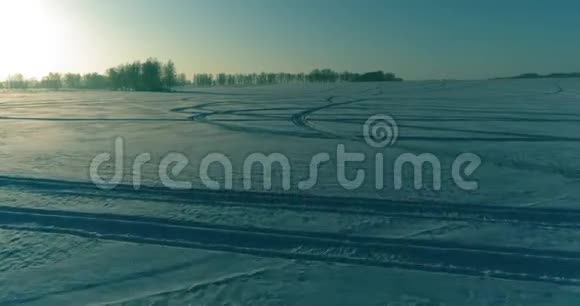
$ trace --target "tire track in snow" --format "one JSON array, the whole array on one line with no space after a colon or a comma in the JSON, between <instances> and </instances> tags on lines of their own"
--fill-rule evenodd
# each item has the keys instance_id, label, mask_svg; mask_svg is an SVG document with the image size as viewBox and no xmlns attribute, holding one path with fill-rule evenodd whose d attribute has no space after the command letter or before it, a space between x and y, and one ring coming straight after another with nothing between
<instances>
[{"instance_id":1,"label":"tire track in snow","mask_svg":"<svg viewBox=\"0 0 580 306\"><path fill-rule=\"evenodd\" d=\"M283 116L271 116L267 114L259 114L255 112L278 110L291 110L297 108L264 108L229 110L216 110L206 109L207 106L226 103L222 101L205 103L193 106L173 108L169 111L189 114L191 120L213 125L232 131L280 135L307 138L334 139L347 139L361 141L363 137L341 135L321 129L308 120L308 116L321 110L370 100L373 98L360 99L338 102L333 102L338 96L331 96L326 99L327 104L304 109L290 116L289 121L304 131L290 131L274 130L267 128L253 127L234 125L230 123L239 121L234 119L211 119L210 117L217 115L247 116L254 119L248 119L244 120L260 122L266 119L283 121L287 118ZM504 137L441 137L429 136L399 137L399 141L456 141L461 142L468 141L491 142L580 142L580 138L572 137L559 137L547 135L535 135L519 133L476 131L452 129L448 131L482 134L499 135ZM449 88L442 82L435 82L438 86L434 88L427 86L416 86L389 93L396 94L404 93L421 88L425 92L436 92L442 90L446 91L479 86L479 83L470 84ZM377 91L369 96L379 96L384 94L384 88L377 86L359 92L355 95L366 95L373 91ZM429 126L407 126L409 127L432 130ZM560 90L555 91L544 94L558 94ZM436 107L435 110L448 110L443 107ZM463 110L451 109L447 111L463 112ZM437 128L443 131L448 130L443 128ZM343 122L341 119L334 122ZM398 97L399 100L404 98Z\"/></svg>"},{"instance_id":2,"label":"tire track in snow","mask_svg":"<svg viewBox=\"0 0 580 306\"><path fill-rule=\"evenodd\" d=\"M239 253L264 257L304 260L428 271L516 280L546 282L559 284L580 285L580 253L574 252L488 246L470 246L451 242L377 238L357 236L344 236L331 233L320 233L222 226L137 216L129 216L4 207L0 209L0 228L27 231L70 235L116 241Z\"/></svg>"},{"instance_id":3,"label":"tire track in snow","mask_svg":"<svg viewBox=\"0 0 580 306\"><path fill-rule=\"evenodd\" d=\"M415 129L460 132L475 134L494 135L497 137L475 137L471 136L465 137L418 136L399 136L396 141L427 141L438 142L442 141L493 142L580 142L580 138L576 137L569 137L545 135L537 135L525 133L488 131L438 127L403 124L399 124L399 127L406 127ZM336 96L331 96L325 99L329 104L307 109L297 113L291 116L291 121L298 127L304 128L330 138L364 141L364 136L350 136L340 135L327 130L322 129L313 123L307 118L318 111L370 100L370 98L362 99L357 99L340 102L335 102ZM325 119L324 122L343 122L344 119ZM474 111L451 109L449 110L461 113L468 112L480 112ZM384 93L380 87L376 87L377 92L373 95L380 95ZM489 112L505 114L505 112L493 111L481 111L487 113ZM560 115L577 116L578 115L563 113L557 113ZM446 110L443 108L435 107L434 110Z\"/></svg>"},{"instance_id":4,"label":"tire track in snow","mask_svg":"<svg viewBox=\"0 0 580 306\"><path fill-rule=\"evenodd\" d=\"M11 186L20 189L27 189L48 194L58 194L62 195L149 201L154 202L222 207L258 208L263 209L279 209L298 212L314 212L393 217L454 221L514 224L533 227L548 228L580 229L580 210L556 208L546 208L513 206L509 207L480 204L468 204L433 201L412 201L369 198L354 198L319 196L307 196L298 194L243 191L214 191L202 189L190 190L171 190L159 187L143 187L139 190L135 190L129 185L120 185L109 191L99 189L91 183L0 176L0 187Z\"/></svg>"},{"instance_id":5,"label":"tire track in snow","mask_svg":"<svg viewBox=\"0 0 580 306\"><path fill-rule=\"evenodd\" d=\"M145 303L148 299L155 298L167 298L174 294L193 293L191 292L201 291L211 286L227 285L235 281L249 279L266 273L286 267L288 264L276 266L270 266L254 269L248 271L229 274L224 276L209 280L194 283L190 285L164 291L150 293L150 292L140 295L114 301L106 302L98 305L106 306L105 305L111 306L114 305L123 305L127 303Z\"/></svg>"},{"instance_id":6,"label":"tire track in snow","mask_svg":"<svg viewBox=\"0 0 580 306\"><path fill-rule=\"evenodd\" d=\"M564 142L575 143L580 141L580 137L571 137L509 132L503 132L472 130L403 124L399 124L400 127L405 127L423 130L432 130L460 132L489 135L496 135L496 137L475 137L471 136L465 137L418 136L398 136L397 141L445 142L505 142L509 143L513 142L530 143L555 142ZM369 99L352 100L344 102L334 102L335 96L330 96L326 100L329 104L304 110L291 116L291 121L297 126L310 131L321 136L318 138L340 139L364 142L365 140L362 135L341 135L324 129L318 126L308 119L310 115L321 110L368 100ZM560 169L546 166L534 163L519 162L515 163L506 163L500 160L491 160L487 159L495 165L519 170L523 169L546 173L558 174L566 178L578 179L578 173L574 171L566 171L566 169ZM505 114L505 111L448 109L436 107L431 107L435 110L444 110L462 113L466 112L496 113ZM578 118L578 114L560 113L550 112L549 115L566 116L572 116L572 120ZM564 89L558 84L555 91L541 94L542 95L552 95L561 93ZM342 118L340 119L326 119L321 121L330 122L351 123L346 119ZM417 147L398 144L399 148L417 151ZM544 112L520 112L527 114L547 114ZM380 90L380 86L375 89ZM382 94L382 91L376 94Z\"/></svg>"}]
</instances>

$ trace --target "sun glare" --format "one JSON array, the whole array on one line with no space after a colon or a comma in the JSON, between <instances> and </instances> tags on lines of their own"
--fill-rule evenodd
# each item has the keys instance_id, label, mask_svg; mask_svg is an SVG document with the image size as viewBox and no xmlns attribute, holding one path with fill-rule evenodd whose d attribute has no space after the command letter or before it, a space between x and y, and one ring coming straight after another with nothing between
<instances>
[{"instance_id":1,"label":"sun glare","mask_svg":"<svg viewBox=\"0 0 580 306\"><path fill-rule=\"evenodd\" d=\"M62 50L64 41L62 35L61 21L50 10L50 4L41 0L0 0L0 29L2 29L0 36L0 80L10 74L21 73L26 77L38 78L52 71L58 71L61 66L63 58Z\"/></svg>"}]
</instances>

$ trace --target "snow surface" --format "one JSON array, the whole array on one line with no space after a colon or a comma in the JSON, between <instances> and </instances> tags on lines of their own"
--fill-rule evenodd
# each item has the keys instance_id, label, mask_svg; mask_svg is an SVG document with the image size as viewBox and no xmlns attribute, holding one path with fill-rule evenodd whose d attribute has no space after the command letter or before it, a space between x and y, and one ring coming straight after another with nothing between
<instances>
[{"instance_id":1,"label":"snow surface","mask_svg":"<svg viewBox=\"0 0 580 306\"><path fill-rule=\"evenodd\" d=\"M0 242L0 305L578 305L580 298L580 136L580 80L568 79L538 80L464 81L434 81L391 83L295 85L218 88L186 88L174 93L110 92L106 91L0 92ZM470 152L481 156L482 164L473 176L480 183L477 191L464 191L454 185L448 167L444 165L442 190L418 189L407 183L401 191L393 188L393 165L385 167L385 188L377 191L371 178L356 190L347 190L337 182L335 161L323 164L318 182L311 190L301 191L296 184L307 177L311 157L320 152L336 153L337 144L344 144L348 152L363 152L370 158L348 169L351 178L360 167L372 178L375 153L382 152L390 158L403 153L433 153L447 166L459 153ZM242 187L242 163L253 152L286 154L292 165L292 188L284 191L279 176L272 177L273 190L263 190L259 171L249 192ZM98 189L89 180L89 163L98 153L113 152L114 138L121 136L125 141L124 185L110 191ZM198 177L199 162L212 151L228 155L234 166L234 191L210 191ZM384 150L368 146L362 138L362 123L374 114L388 114L396 120L400 130L398 142ZM171 152L183 153L192 162L176 178L193 183L192 190L172 190L161 185L158 173L158 161ZM140 153L152 153L153 161L144 166L143 188L132 190L131 161ZM223 171L212 168L211 176L223 180ZM101 172L112 174L112 165Z\"/></svg>"}]
</instances>

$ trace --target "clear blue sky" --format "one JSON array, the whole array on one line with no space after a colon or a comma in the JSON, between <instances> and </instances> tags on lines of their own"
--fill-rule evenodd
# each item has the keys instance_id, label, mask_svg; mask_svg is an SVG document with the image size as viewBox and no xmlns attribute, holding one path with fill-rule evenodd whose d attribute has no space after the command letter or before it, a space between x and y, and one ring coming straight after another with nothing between
<instances>
[{"instance_id":1,"label":"clear blue sky","mask_svg":"<svg viewBox=\"0 0 580 306\"><path fill-rule=\"evenodd\" d=\"M183 73L212 72L309 71L316 67L362 72L380 69L394 72L407 79L454 78L483 78L531 72L563 72L580 71L580 1L486 1L444 0L434 1L402 0L398 1L378 0L199 0L45 0L49 20L59 19L61 33L59 50L67 57L62 57L50 68L80 72L103 71L109 66L150 56L164 60L172 58Z\"/></svg>"}]
</instances>

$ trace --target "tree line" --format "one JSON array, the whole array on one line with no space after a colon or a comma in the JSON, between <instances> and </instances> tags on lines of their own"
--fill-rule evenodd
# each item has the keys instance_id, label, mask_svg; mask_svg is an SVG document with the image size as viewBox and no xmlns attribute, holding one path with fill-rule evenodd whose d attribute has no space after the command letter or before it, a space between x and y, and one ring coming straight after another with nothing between
<instances>
[{"instance_id":1,"label":"tree line","mask_svg":"<svg viewBox=\"0 0 580 306\"><path fill-rule=\"evenodd\" d=\"M530 73L526 73L515 76L509 77L501 77L493 78L498 80L505 79L529 79L550 78L580 78L580 73L576 72L571 72L573 73L554 73L546 74Z\"/></svg>"},{"instance_id":2,"label":"tree line","mask_svg":"<svg viewBox=\"0 0 580 306\"><path fill-rule=\"evenodd\" d=\"M62 88L75 89L104 89L119 90L142 91L170 91L173 87L186 85L190 83L184 74L178 74L174 63L170 59L167 63L162 63L155 58L150 58L143 62L135 62L107 69L106 74L92 73L85 74L71 73L50 73L40 80L32 79L27 79L21 74L15 74L8 77L5 82L0 82L0 88L17 89L30 89L34 88L45 89L53 89L57 90Z\"/></svg>"},{"instance_id":3,"label":"tree line","mask_svg":"<svg viewBox=\"0 0 580 306\"><path fill-rule=\"evenodd\" d=\"M68 73L64 74L58 73L48 73L50 74L44 77L40 81L35 79L25 79L22 74L15 74L8 77L5 82L0 82L0 88L15 89L32 89L36 88L43 89L59 89L64 88L87 89L105 89L109 88L109 83L107 77L96 73L91 73L82 75L80 74Z\"/></svg>"},{"instance_id":4,"label":"tree line","mask_svg":"<svg viewBox=\"0 0 580 306\"><path fill-rule=\"evenodd\" d=\"M322 83L345 82L371 82L394 81L402 81L402 79L397 77L392 73L385 73L382 71L369 72L361 74L346 71L340 73L330 69L315 69L308 73L264 73L234 74L219 73L219 74L202 73L193 75L192 84L199 86L218 86L241 85L263 85L293 83Z\"/></svg>"},{"instance_id":5,"label":"tree line","mask_svg":"<svg viewBox=\"0 0 580 306\"><path fill-rule=\"evenodd\" d=\"M186 75L182 73L178 74L174 63L170 60L166 63L162 63L155 59L151 58L142 63L138 61L133 63L118 66L107 70L107 77L110 82L111 89L116 90L154 91L165 91L170 90L174 87L181 86L189 84Z\"/></svg>"},{"instance_id":6,"label":"tree line","mask_svg":"<svg viewBox=\"0 0 580 306\"><path fill-rule=\"evenodd\" d=\"M402 81L395 74L379 71L364 73L339 72L329 69L315 69L308 73L258 73L236 74L220 73L216 74L204 73L194 74L190 81L184 73L177 73L175 65L171 60L163 63L154 58L150 58L143 62L136 61L107 69L105 74L93 73L84 74L72 73L50 73L39 80L33 79L27 79L21 74L15 74L8 77L5 82L0 82L0 88L17 89L42 88L58 90L62 88L75 89L105 89L131 91L169 91L178 86L192 85L201 86L228 86L251 85L262 85L292 83L313 83L352 82Z\"/></svg>"}]
</instances>

